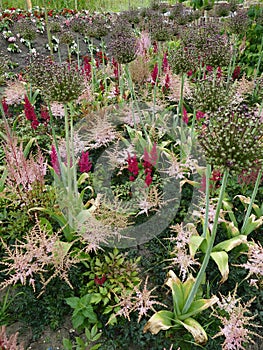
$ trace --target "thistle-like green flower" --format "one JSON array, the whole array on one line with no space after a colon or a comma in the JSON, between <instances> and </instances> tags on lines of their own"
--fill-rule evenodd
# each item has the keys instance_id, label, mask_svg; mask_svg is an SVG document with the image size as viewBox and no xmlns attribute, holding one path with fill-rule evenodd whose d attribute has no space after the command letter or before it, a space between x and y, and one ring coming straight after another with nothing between
<instances>
[{"instance_id":1,"label":"thistle-like green flower","mask_svg":"<svg viewBox=\"0 0 263 350\"><path fill-rule=\"evenodd\" d=\"M205 121L197 126L198 140L204 151L208 162L216 167L225 169L227 168L233 173L240 173L243 169L247 170L252 167L255 162L261 165L263 164L263 124L259 112L254 110L249 110L247 106L244 104L239 106L234 110L230 110L226 108L222 108L217 111L207 114Z\"/></svg>"}]
</instances>

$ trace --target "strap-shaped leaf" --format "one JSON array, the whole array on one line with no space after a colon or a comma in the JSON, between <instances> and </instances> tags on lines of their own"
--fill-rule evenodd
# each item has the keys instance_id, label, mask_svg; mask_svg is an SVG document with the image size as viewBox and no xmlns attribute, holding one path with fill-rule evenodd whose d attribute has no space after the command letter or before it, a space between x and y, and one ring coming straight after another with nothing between
<instances>
[{"instance_id":1,"label":"strap-shaped leaf","mask_svg":"<svg viewBox=\"0 0 263 350\"><path fill-rule=\"evenodd\" d=\"M221 283L225 282L228 278L229 273L228 254L224 251L217 251L211 253L211 257L215 262L216 263L221 274L222 278L220 282Z\"/></svg>"},{"instance_id":2,"label":"strap-shaped leaf","mask_svg":"<svg viewBox=\"0 0 263 350\"><path fill-rule=\"evenodd\" d=\"M148 321L144 327L143 331L144 333L148 331L149 331L153 334L157 334L160 330L166 330L172 327L173 326L172 322L174 318L174 313L169 311L163 310L156 312Z\"/></svg>"},{"instance_id":3,"label":"strap-shaped leaf","mask_svg":"<svg viewBox=\"0 0 263 350\"><path fill-rule=\"evenodd\" d=\"M187 331L191 333L196 343L201 345L205 345L207 342L208 338L206 333L202 326L194 319L192 318L188 318L184 320L184 322L181 321L180 323Z\"/></svg>"}]
</instances>

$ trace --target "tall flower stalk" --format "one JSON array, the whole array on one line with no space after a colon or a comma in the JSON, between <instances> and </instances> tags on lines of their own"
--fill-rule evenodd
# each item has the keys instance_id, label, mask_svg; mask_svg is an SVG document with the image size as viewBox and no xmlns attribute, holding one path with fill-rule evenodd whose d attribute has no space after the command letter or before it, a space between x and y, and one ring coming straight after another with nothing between
<instances>
[{"instance_id":1,"label":"tall flower stalk","mask_svg":"<svg viewBox=\"0 0 263 350\"><path fill-rule=\"evenodd\" d=\"M222 183L218 200L216 210L213 227L212 229L211 236L207 236L207 244L206 253L200 269L196 278L196 280L187 299L183 309L183 313L186 313L189 309L203 280L206 269L210 259L216 236L219 217L220 211L224 197L225 191L227 184L227 180L229 175L229 171L230 170L226 169L223 176ZM209 207L206 207L206 221L208 221L207 212L209 211ZM204 226L207 227L207 222ZM209 181L207 178L207 182Z\"/></svg>"}]
</instances>

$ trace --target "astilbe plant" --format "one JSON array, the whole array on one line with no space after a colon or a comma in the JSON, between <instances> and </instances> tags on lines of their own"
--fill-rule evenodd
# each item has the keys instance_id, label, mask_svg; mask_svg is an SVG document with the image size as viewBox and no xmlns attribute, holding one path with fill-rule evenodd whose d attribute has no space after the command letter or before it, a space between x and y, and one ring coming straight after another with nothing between
<instances>
[{"instance_id":1,"label":"astilbe plant","mask_svg":"<svg viewBox=\"0 0 263 350\"><path fill-rule=\"evenodd\" d=\"M5 89L4 90L4 95L7 105L16 105L20 104L23 100L26 94L25 82L18 80L14 80L16 81L7 82L7 85Z\"/></svg>"},{"instance_id":2,"label":"astilbe plant","mask_svg":"<svg viewBox=\"0 0 263 350\"><path fill-rule=\"evenodd\" d=\"M24 350L24 349L23 345L20 344L19 346L17 343L18 333L12 334L12 335L8 337L6 333L6 328L5 326L1 326L0 331L0 349L3 350Z\"/></svg>"},{"instance_id":3,"label":"astilbe plant","mask_svg":"<svg viewBox=\"0 0 263 350\"><path fill-rule=\"evenodd\" d=\"M42 153L39 147L35 156L31 154L29 158L26 158L23 148L23 144L18 145L18 140L11 132L8 126L6 126L6 140L3 146L5 154L6 161L7 177L7 185L12 188L20 194L23 199L25 197L27 192L31 190L36 183L40 188L43 188L45 182L44 178L46 174L46 163Z\"/></svg>"},{"instance_id":4,"label":"astilbe plant","mask_svg":"<svg viewBox=\"0 0 263 350\"><path fill-rule=\"evenodd\" d=\"M6 254L0 264L7 267L2 270L9 277L0 284L1 289L5 288L10 285L14 285L20 283L23 285L30 284L36 291L36 275L40 276L43 288L54 278L58 276L59 277L67 282L72 289L72 286L69 280L68 275L69 269L78 261L77 258L73 257L69 251L71 247L72 243L61 242L58 233L51 233L46 227L42 227L37 218L36 225L27 233L23 241L18 240L14 245L9 246L1 239ZM44 274L52 272L51 276L45 279Z\"/></svg>"},{"instance_id":5,"label":"astilbe plant","mask_svg":"<svg viewBox=\"0 0 263 350\"><path fill-rule=\"evenodd\" d=\"M263 124L259 112L255 110L249 109L246 105L242 104L236 108L231 110L227 108L223 108L211 113L207 113L205 120L197 126L198 140L204 151L208 162L213 165L219 168L228 169L233 172L239 173L244 169L252 168L253 163L262 164L263 158L262 140L263 132Z\"/></svg>"},{"instance_id":6,"label":"astilbe plant","mask_svg":"<svg viewBox=\"0 0 263 350\"><path fill-rule=\"evenodd\" d=\"M167 307L162 303L155 300L158 297L151 294L158 287L155 287L150 290L149 291L147 287L148 281L148 277L147 275L144 285L142 289L138 287L141 285L135 286L133 290L126 290L124 289L121 295L116 297L119 299L119 303L114 306L120 309L112 317L122 316L126 318L130 321L130 315L134 312L138 312L138 322L140 322L142 318L147 315L149 310L156 312L154 305L159 305L165 307Z\"/></svg>"},{"instance_id":7,"label":"astilbe plant","mask_svg":"<svg viewBox=\"0 0 263 350\"><path fill-rule=\"evenodd\" d=\"M193 254L190 254L189 251L190 239L192 235L196 234L194 225L189 224L184 227L183 224L179 224L170 227L173 233L177 233L176 237L171 236L173 237L167 238L175 244L171 253L172 258L170 259L171 263L169 267L175 266L179 268L179 273L183 281L184 281L190 272L194 270L194 265L198 266L200 263L194 258Z\"/></svg>"},{"instance_id":8,"label":"astilbe plant","mask_svg":"<svg viewBox=\"0 0 263 350\"><path fill-rule=\"evenodd\" d=\"M227 350L246 349L245 344L254 342L251 336L259 336L256 332L248 328L251 327L259 327L258 325L251 323L255 316L247 316L251 313L249 309L251 305L255 298L252 299L245 304L241 302L240 298L237 298L237 287L235 287L234 292L226 297L221 296L221 300L218 300L217 304L218 308L214 315L221 321L222 325L220 328L220 332L213 337L224 336L225 339L222 345L222 350Z\"/></svg>"},{"instance_id":9,"label":"astilbe plant","mask_svg":"<svg viewBox=\"0 0 263 350\"><path fill-rule=\"evenodd\" d=\"M259 243L251 242L248 249L247 256L248 258L246 263L239 265L242 268L246 268L244 269L248 270L248 274L247 279L253 276L255 278L251 279L250 280L250 284L253 285L258 288L261 284L263 279L263 248L261 244Z\"/></svg>"}]
</instances>

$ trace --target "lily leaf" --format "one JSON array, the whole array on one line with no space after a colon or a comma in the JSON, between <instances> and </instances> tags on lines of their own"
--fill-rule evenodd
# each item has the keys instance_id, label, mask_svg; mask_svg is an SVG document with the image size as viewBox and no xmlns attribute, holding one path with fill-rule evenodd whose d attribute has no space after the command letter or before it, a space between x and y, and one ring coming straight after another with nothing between
<instances>
[{"instance_id":1,"label":"lily leaf","mask_svg":"<svg viewBox=\"0 0 263 350\"><path fill-rule=\"evenodd\" d=\"M263 216L258 219L256 219L256 217L253 213L249 218L246 225L242 231L244 231L241 233L246 235L250 234L253 231L260 227L263 223Z\"/></svg>"},{"instance_id":2,"label":"lily leaf","mask_svg":"<svg viewBox=\"0 0 263 350\"><path fill-rule=\"evenodd\" d=\"M202 244L206 239L207 238L196 235L192 235L190 238L189 246L190 254L193 258L194 257L197 251L200 247Z\"/></svg>"},{"instance_id":3,"label":"lily leaf","mask_svg":"<svg viewBox=\"0 0 263 350\"><path fill-rule=\"evenodd\" d=\"M184 305L184 295L182 283L181 281L171 269L168 273L169 278L167 280L165 284L169 287L170 287L172 291L173 303L175 315L178 316L180 315Z\"/></svg>"},{"instance_id":4,"label":"lily leaf","mask_svg":"<svg viewBox=\"0 0 263 350\"><path fill-rule=\"evenodd\" d=\"M237 226L236 227L233 221L230 222L224 222L226 228L228 233L232 236L232 237L237 236L241 233L240 232Z\"/></svg>"},{"instance_id":5,"label":"lily leaf","mask_svg":"<svg viewBox=\"0 0 263 350\"><path fill-rule=\"evenodd\" d=\"M181 320L184 320L197 314L210 307L218 301L218 298L215 296L211 297L213 298L207 299L200 299L193 301L189 309L186 314L184 314L178 318Z\"/></svg>"},{"instance_id":6,"label":"lily leaf","mask_svg":"<svg viewBox=\"0 0 263 350\"><path fill-rule=\"evenodd\" d=\"M156 312L148 321L144 327L143 331L144 333L148 331L149 331L153 334L157 334L160 330L166 330L172 327L173 326L172 322L174 318L174 313L169 311L163 310Z\"/></svg>"},{"instance_id":7,"label":"lily leaf","mask_svg":"<svg viewBox=\"0 0 263 350\"><path fill-rule=\"evenodd\" d=\"M194 319L189 317L182 322L181 320L180 323L187 331L191 333L196 343L201 345L205 345L207 342L208 338L206 333L202 326Z\"/></svg>"},{"instance_id":8,"label":"lily leaf","mask_svg":"<svg viewBox=\"0 0 263 350\"><path fill-rule=\"evenodd\" d=\"M214 247L212 251L215 252L226 251L226 252L230 251L234 248L243 243L247 244L247 236L245 235L239 235L232 238L219 243Z\"/></svg>"},{"instance_id":9,"label":"lily leaf","mask_svg":"<svg viewBox=\"0 0 263 350\"><path fill-rule=\"evenodd\" d=\"M217 251L211 253L211 257L215 262L216 263L221 274L222 278L220 281L220 283L224 283L228 278L229 273L228 254L224 251Z\"/></svg>"}]
</instances>

